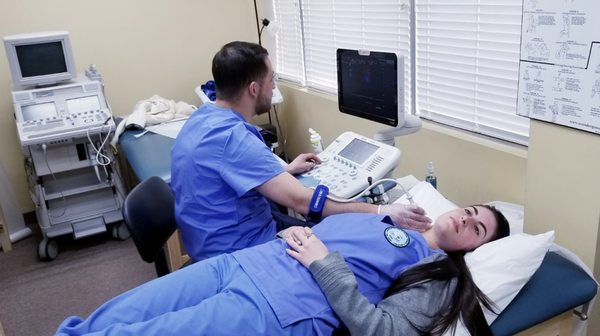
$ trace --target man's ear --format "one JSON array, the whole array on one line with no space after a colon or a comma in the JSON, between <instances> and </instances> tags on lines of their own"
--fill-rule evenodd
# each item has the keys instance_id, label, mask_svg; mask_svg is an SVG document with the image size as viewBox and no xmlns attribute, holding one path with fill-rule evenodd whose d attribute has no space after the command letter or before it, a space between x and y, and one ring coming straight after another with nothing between
<instances>
[{"instance_id":1,"label":"man's ear","mask_svg":"<svg viewBox=\"0 0 600 336\"><path fill-rule=\"evenodd\" d=\"M260 90L260 84L256 81L252 81L248 86L248 91L251 97L255 98L258 97Z\"/></svg>"}]
</instances>

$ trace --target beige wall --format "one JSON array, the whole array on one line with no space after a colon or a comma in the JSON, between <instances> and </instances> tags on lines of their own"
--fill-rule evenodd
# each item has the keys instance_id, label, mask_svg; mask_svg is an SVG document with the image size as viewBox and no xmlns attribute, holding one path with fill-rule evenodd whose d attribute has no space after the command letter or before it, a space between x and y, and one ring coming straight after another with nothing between
<instances>
[{"instance_id":1,"label":"beige wall","mask_svg":"<svg viewBox=\"0 0 600 336\"><path fill-rule=\"evenodd\" d=\"M526 204L525 224L528 231L536 233L552 230L556 230L556 241L576 253L593 271L596 279L600 279L599 225L600 221L600 181L593 177L595 172L600 172L600 136L546 123L534 121L530 131L529 157L527 167ZM589 322L588 335L600 335L600 307L597 303Z\"/></svg>"},{"instance_id":2,"label":"beige wall","mask_svg":"<svg viewBox=\"0 0 600 336\"><path fill-rule=\"evenodd\" d=\"M199 1L195 0L137 0L119 1L115 0L93 1L59 0L48 1L26 0L13 1L0 0L0 36L22 33L52 30L66 30L70 32L73 51L78 69L82 73L90 63L95 63L105 79L106 93L115 115L129 114L135 102L157 94L170 99L186 101L191 104L200 104L193 90L196 86L211 78L210 67L212 56L223 44L233 40L245 40L256 41L254 10L250 0ZM22 155L16 132L10 95L10 75L3 47L0 47L0 130L0 160L12 184L23 212L32 211L33 205L28 195L22 161Z\"/></svg>"}]
</instances>

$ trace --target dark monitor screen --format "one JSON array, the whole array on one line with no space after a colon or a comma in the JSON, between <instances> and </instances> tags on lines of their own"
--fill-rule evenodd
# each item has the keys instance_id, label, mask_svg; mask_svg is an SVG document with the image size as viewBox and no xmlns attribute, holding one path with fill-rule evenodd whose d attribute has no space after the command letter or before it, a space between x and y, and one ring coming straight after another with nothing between
<instances>
[{"instance_id":1,"label":"dark monitor screen","mask_svg":"<svg viewBox=\"0 0 600 336\"><path fill-rule=\"evenodd\" d=\"M355 50L337 49L338 105L341 112L353 115L392 126L398 126L398 59L396 54L387 52L366 52Z\"/></svg>"},{"instance_id":2,"label":"dark monitor screen","mask_svg":"<svg viewBox=\"0 0 600 336\"><path fill-rule=\"evenodd\" d=\"M68 72L67 66L62 44L60 41L54 42L31 44L16 46L16 52L22 77L26 78L31 77L49 75Z\"/></svg>"}]
</instances>

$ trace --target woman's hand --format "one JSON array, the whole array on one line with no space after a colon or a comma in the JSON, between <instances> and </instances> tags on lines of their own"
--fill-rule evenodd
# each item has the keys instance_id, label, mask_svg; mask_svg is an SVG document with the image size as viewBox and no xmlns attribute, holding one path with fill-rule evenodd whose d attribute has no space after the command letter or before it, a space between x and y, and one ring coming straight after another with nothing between
<instances>
[{"instance_id":1,"label":"woman's hand","mask_svg":"<svg viewBox=\"0 0 600 336\"><path fill-rule=\"evenodd\" d=\"M308 227L301 228L295 227L294 230L290 230L289 235L283 237L291 249L286 249L286 252L292 257L308 268L312 262L325 258L329 253L328 249L321 240L316 237Z\"/></svg>"},{"instance_id":2,"label":"woman's hand","mask_svg":"<svg viewBox=\"0 0 600 336\"><path fill-rule=\"evenodd\" d=\"M295 230L301 230L305 228L301 226L291 226L284 229L282 230L277 233L277 237L283 239L287 236L291 235L291 232ZM310 230L310 228L306 227L306 229ZM312 234L312 231L309 233Z\"/></svg>"}]
</instances>

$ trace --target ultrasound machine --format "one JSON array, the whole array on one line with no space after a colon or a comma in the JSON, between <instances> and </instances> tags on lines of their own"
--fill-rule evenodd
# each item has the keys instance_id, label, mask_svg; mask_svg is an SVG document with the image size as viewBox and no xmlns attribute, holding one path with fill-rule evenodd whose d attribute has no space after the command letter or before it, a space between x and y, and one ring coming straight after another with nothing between
<instances>
[{"instance_id":1,"label":"ultrasound machine","mask_svg":"<svg viewBox=\"0 0 600 336\"><path fill-rule=\"evenodd\" d=\"M307 187L315 187L320 184L328 187L329 197L338 201L356 200L361 197L370 202L386 202L380 195L397 184L390 179L383 179L390 177L395 167L399 164L401 153L394 145L394 137L412 133L420 129L421 121L417 116L404 113L404 59L391 52L379 52L363 50L337 49L336 55L337 65L338 99L339 108L341 112L391 126L378 132L371 138L352 132L344 132L319 154L322 163L311 170L299 176L299 180Z\"/></svg>"},{"instance_id":2,"label":"ultrasound machine","mask_svg":"<svg viewBox=\"0 0 600 336\"><path fill-rule=\"evenodd\" d=\"M12 78L12 97L17 131L25 159L25 166L30 194L36 208L36 216L44 238L38 246L38 256L44 260L54 260L59 253L55 237L69 234L76 239L103 232L109 227L114 238L125 239L130 235L122 221L121 208L124 196L123 189L112 154L107 147L108 140L115 127L111 112L105 96L102 78L93 65L82 75L77 73L74 61L68 32L58 31L7 36L3 39Z\"/></svg>"}]
</instances>

